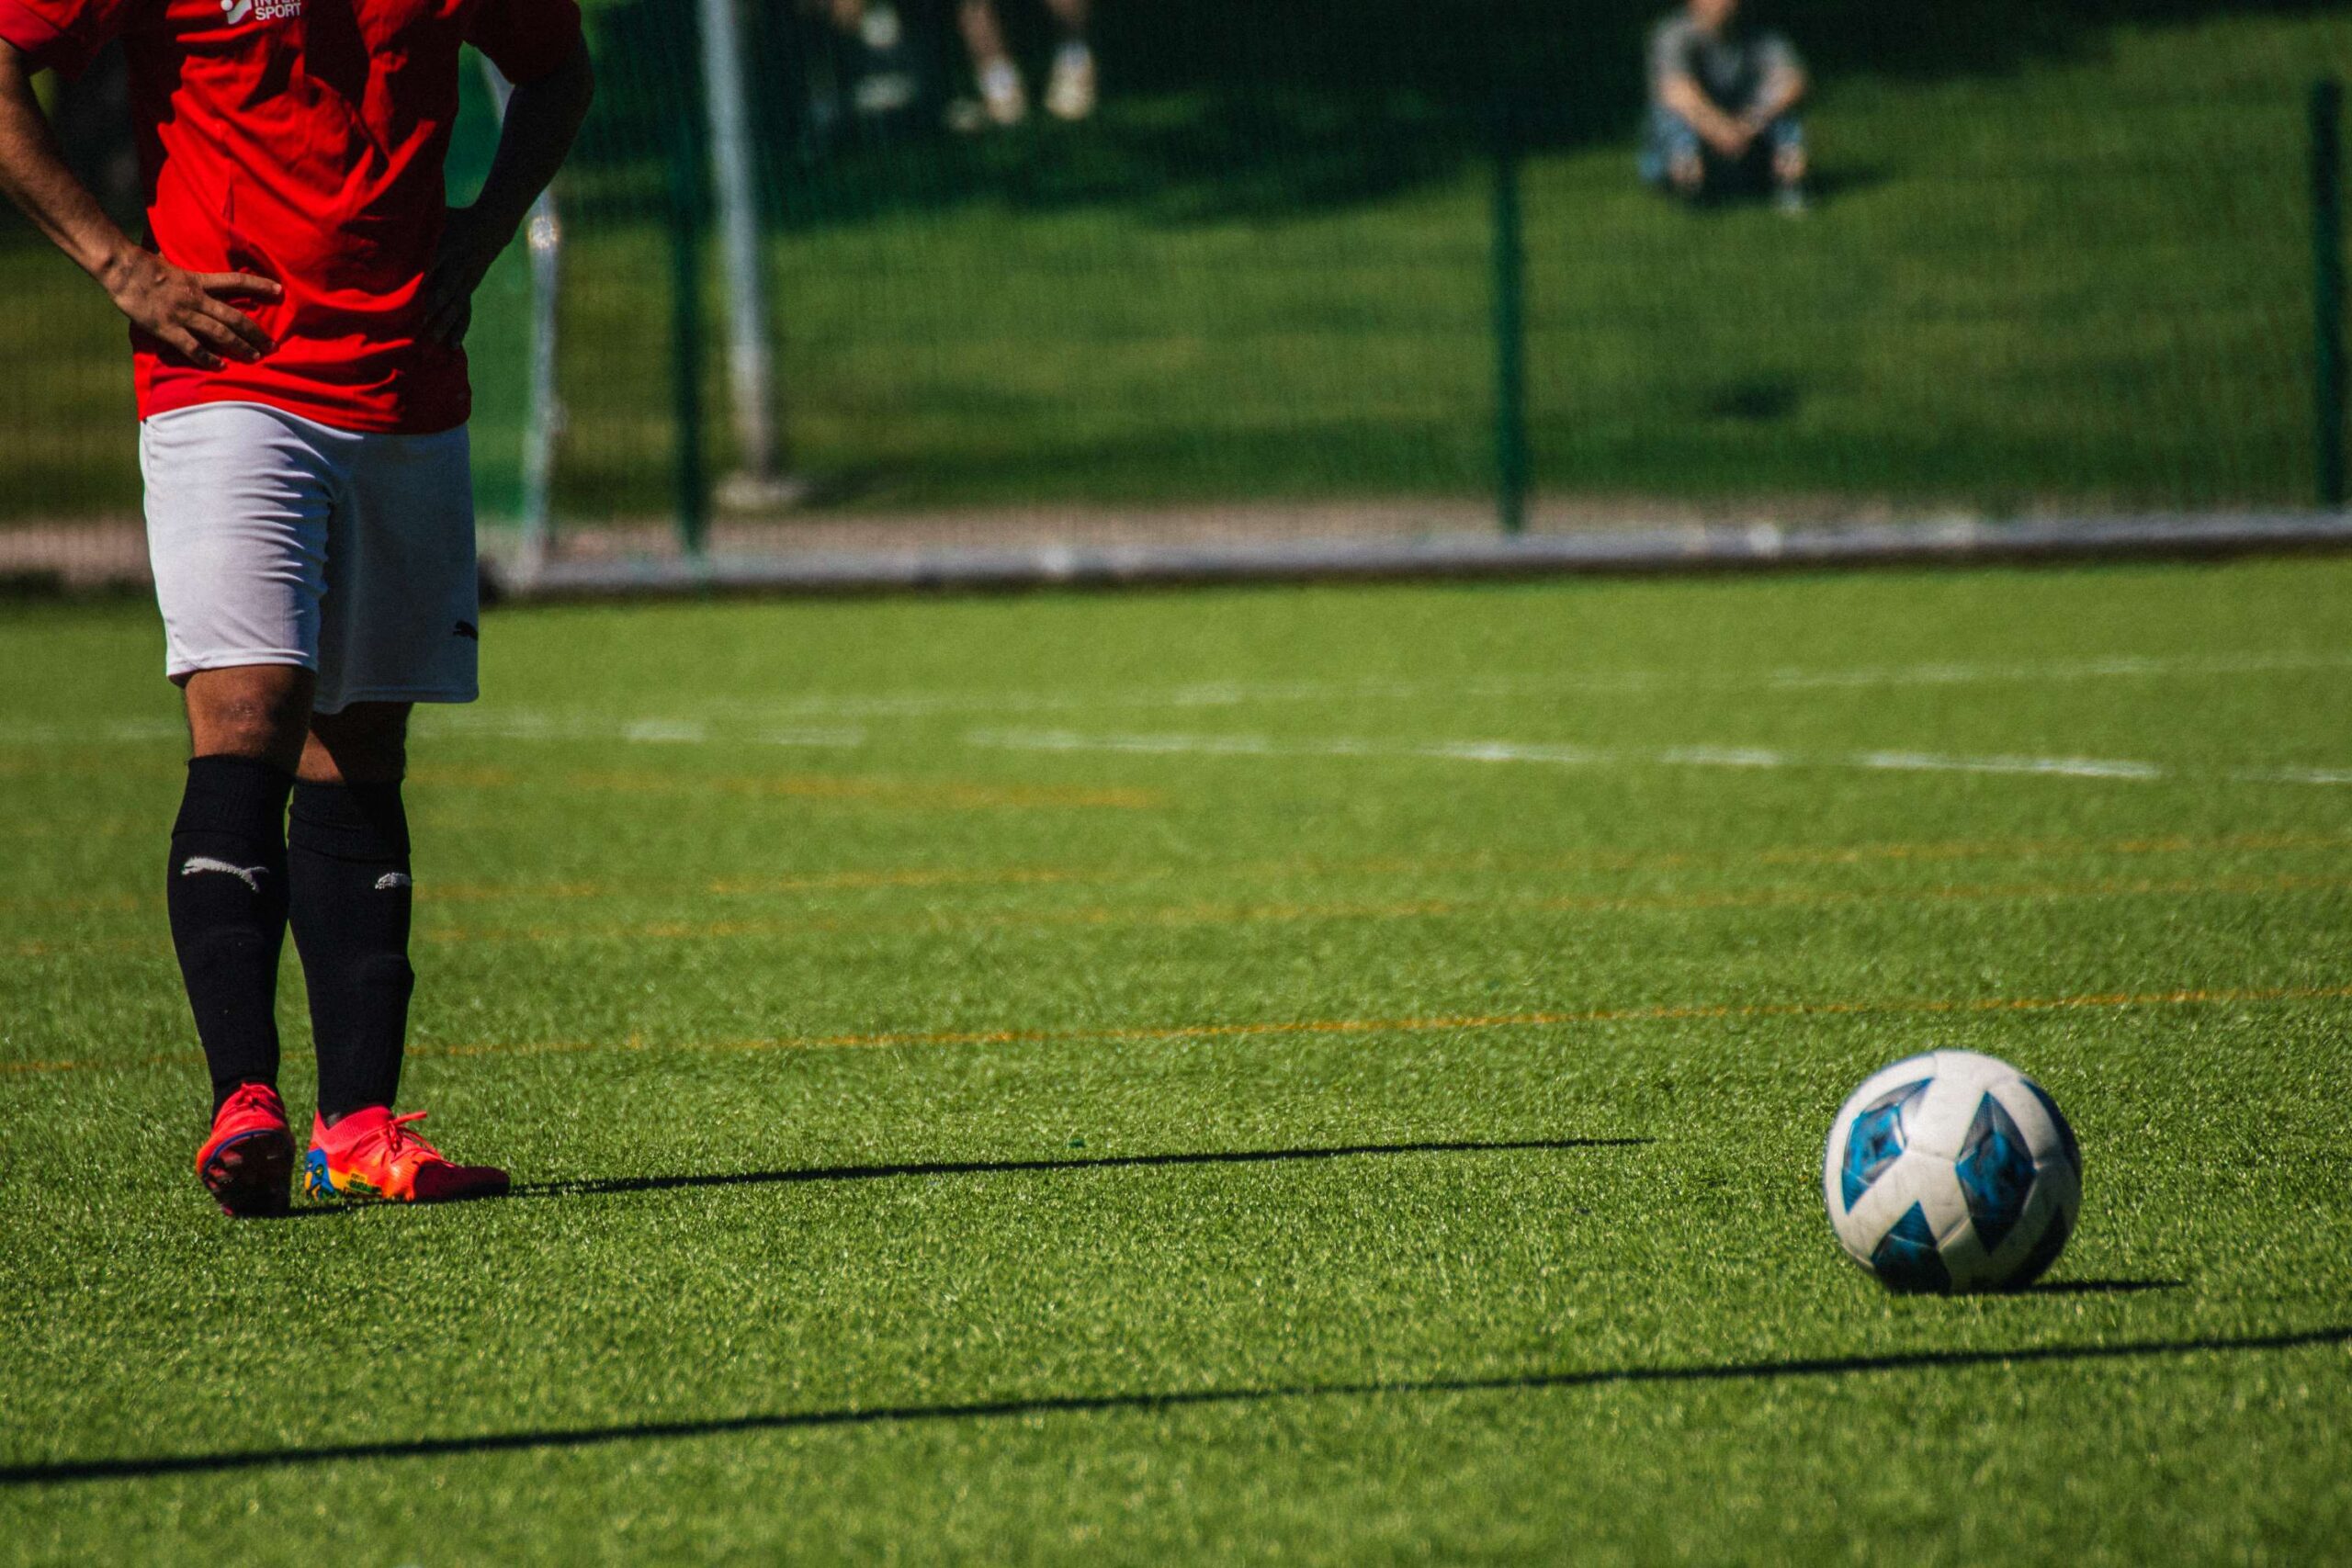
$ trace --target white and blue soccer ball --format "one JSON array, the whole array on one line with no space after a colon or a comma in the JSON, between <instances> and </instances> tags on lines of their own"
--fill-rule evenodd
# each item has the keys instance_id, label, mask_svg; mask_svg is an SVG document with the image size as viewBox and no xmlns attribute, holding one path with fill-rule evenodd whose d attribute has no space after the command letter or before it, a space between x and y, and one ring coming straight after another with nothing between
<instances>
[{"instance_id":1,"label":"white and blue soccer ball","mask_svg":"<svg viewBox=\"0 0 2352 1568\"><path fill-rule=\"evenodd\" d=\"M2055 1260L2074 1229L2080 1207L2082 1168L2076 1138L2051 1096L2018 1070L1997 1058L1964 1051L1940 1050L1896 1062L1869 1077L1840 1108L1828 1136L1824 1170L1824 1198L1838 1240L1855 1261L1894 1291L1941 1292L2016 1290L2030 1284Z\"/></svg>"}]
</instances>

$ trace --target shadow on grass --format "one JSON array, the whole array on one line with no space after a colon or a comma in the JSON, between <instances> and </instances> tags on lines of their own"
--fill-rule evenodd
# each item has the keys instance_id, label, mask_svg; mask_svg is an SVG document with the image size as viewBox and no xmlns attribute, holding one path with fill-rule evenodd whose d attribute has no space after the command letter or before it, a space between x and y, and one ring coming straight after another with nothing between
<instances>
[{"instance_id":1,"label":"shadow on grass","mask_svg":"<svg viewBox=\"0 0 2352 1568\"><path fill-rule=\"evenodd\" d=\"M1361 1145L1296 1149L1193 1152L993 1161L897 1163L774 1170L581 1179L517 1185L507 1199L595 1196L708 1188L866 1180L908 1177L987 1175L1194 1166L1272 1164L1395 1156L1558 1151L1640 1146L1654 1140L1630 1137Z\"/></svg>"},{"instance_id":2,"label":"shadow on grass","mask_svg":"<svg viewBox=\"0 0 2352 1568\"><path fill-rule=\"evenodd\" d=\"M2023 1296L2082 1294L2125 1294L2185 1289L2186 1282L2178 1280L2131 1280L2094 1279L2039 1282L2018 1293Z\"/></svg>"},{"instance_id":3,"label":"shadow on grass","mask_svg":"<svg viewBox=\"0 0 2352 1568\"><path fill-rule=\"evenodd\" d=\"M1913 1351L1859 1357L1544 1371L1494 1376L1004 1398L969 1402L771 1413L720 1418L392 1440L276 1450L62 1461L0 1467L0 1486L278 1469L317 1463L586 1448L616 1443L694 1438L777 1431L1091 1414L1161 1414L1194 1407L1247 1406L1280 1401L1563 1390L1624 1385L1756 1382L1912 1371L1950 1371L2042 1364L2091 1363L2198 1354L2257 1353L2352 1344L2352 1325L2335 1325L2290 1334L1996 1349Z\"/></svg>"}]
</instances>

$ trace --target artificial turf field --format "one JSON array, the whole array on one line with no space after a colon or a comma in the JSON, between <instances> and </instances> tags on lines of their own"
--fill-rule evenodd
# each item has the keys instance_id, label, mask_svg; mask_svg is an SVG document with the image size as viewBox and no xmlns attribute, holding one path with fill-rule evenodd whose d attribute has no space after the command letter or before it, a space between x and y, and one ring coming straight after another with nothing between
<instances>
[{"instance_id":1,"label":"artificial turf field","mask_svg":"<svg viewBox=\"0 0 2352 1568\"><path fill-rule=\"evenodd\" d=\"M484 626L488 702L420 722L413 782L423 980L405 1096L447 1150L514 1168L508 1201L232 1224L210 1212L187 1168L204 1109L156 891L180 753L150 611L11 606L0 625L0 1558L416 1564L811 1559L2119 1562L2340 1560L2352 1511L2352 1179L2342 1087L2352 1070L2352 561L2068 571L505 612ZM1820 1139L1846 1089L1890 1057L1941 1043L1999 1053L2040 1077L2074 1118L2088 1165L2085 1224L2044 1289L2007 1299L1893 1299L1842 1259L1819 1209ZM306 1115L310 1077L288 958L288 1100Z\"/></svg>"}]
</instances>

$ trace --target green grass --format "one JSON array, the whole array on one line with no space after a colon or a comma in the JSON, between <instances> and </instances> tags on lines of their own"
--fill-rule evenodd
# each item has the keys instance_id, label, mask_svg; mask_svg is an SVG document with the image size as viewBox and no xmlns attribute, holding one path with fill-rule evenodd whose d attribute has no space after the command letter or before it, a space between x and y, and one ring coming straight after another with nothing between
<instances>
[{"instance_id":1,"label":"green grass","mask_svg":"<svg viewBox=\"0 0 2352 1568\"><path fill-rule=\"evenodd\" d=\"M1833 76L1812 117L1828 200L1802 226L1757 209L1692 217L1634 189L1623 144L1540 152L1527 166L1533 439L1542 487L1564 494L2005 510L2299 503L2310 498L2310 237L2302 102L2316 71L2352 72L2352 30L2327 12L2111 28L2057 59L1931 81L1862 73ZM1149 93L1114 98L1097 125L804 172L775 160L793 220L770 239L775 313L795 463L866 507L1482 493L1491 482L1488 175L1481 153L1431 120L1376 118L1335 132L1306 110L1243 135L1223 98ZM666 249L658 227L591 215L569 231L560 508L573 518L666 512L672 500ZM0 512L22 516L136 507L120 333L94 290L55 257L19 245L0 251L0 359L41 368L0 389ZM582 193L658 191L646 128L626 118L592 125ZM713 320L708 386L715 464L727 463L722 365ZM1566 108L1594 65L1563 62ZM518 387L510 342L485 372Z\"/></svg>"},{"instance_id":2,"label":"green grass","mask_svg":"<svg viewBox=\"0 0 2352 1568\"><path fill-rule=\"evenodd\" d=\"M147 613L27 609L0 624L0 1560L132 1562L1280 1561L2312 1562L2337 1554L2352 1520L2352 1181L2340 1114L2352 1058L2352 672L2342 635L2352 563L2189 569L510 612L485 626L488 703L421 720L413 784L423 979L405 1096L452 1153L509 1162L529 1196L439 1211L364 1210L235 1226L210 1213L188 1171L202 1092L154 892L179 757ZM2045 1291L2008 1299L1893 1299L1842 1260L1821 1216L1816 1160L1833 1107L1883 1061L1946 1043L1998 1053L2037 1075L2075 1119L2089 1168L2085 1224ZM2068 760L2075 773L1903 771L1853 764L1857 753ZM1431 754L1463 743L1603 750L1586 763ZM304 1114L311 1086L289 960L288 1099ZM113 1462L125 1472L42 1481L22 1468ZM1722 748L1771 750L1780 765L1723 766Z\"/></svg>"}]
</instances>

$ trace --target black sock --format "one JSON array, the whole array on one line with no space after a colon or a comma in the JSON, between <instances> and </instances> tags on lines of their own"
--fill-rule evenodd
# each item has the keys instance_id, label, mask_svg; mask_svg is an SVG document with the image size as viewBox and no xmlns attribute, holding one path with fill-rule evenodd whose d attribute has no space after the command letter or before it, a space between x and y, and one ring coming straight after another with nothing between
<instances>
[{"instance_id":1,"label":"black sock","mask_svg":"<svg viewBox=\"0 0 2352 1568\"><path fill-rule=\"evenodd\" d=\"M399 784L323 785L306 782L294 788L288 840L291 926L304 969L318 1058L320 1114L330 1122L363 1107L392 1104L398 1088L413 974L407 956L412 902L408 836Z\"/></svg>"},{"instance_id":2,"label":"black sock","mask_svg":"<svg viewBox=\"0 0 2352 1568\"><path fill-rule=\"evenodd\" d=\"M165 900L174 943L212 1082L214 1111L243 1083L275 1084L279 1063L279 1039L275 1014L277 974L288 917L286 810L292 777L264 761L236 757L205 755L188 762L183 800L172 837Z\"/></svg>"}]
</instances>

